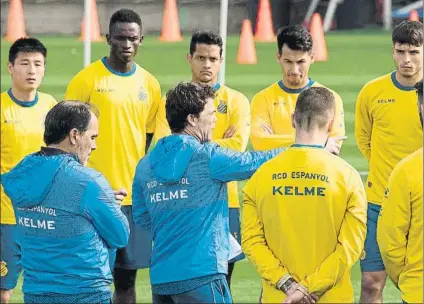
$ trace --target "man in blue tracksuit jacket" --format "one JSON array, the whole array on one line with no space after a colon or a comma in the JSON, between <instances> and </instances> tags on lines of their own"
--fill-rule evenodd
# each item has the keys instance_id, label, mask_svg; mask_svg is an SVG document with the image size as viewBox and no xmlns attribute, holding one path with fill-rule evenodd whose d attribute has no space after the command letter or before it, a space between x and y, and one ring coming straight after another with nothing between
<instances>
[{"instance_id":1,"label":"man in blue tracksuit jacket","mask_svg":"<svg viewBox=\"0 0 424 304\"><path fill-rule=\"evenodd\" d=\"M8 173L1 176L1 182L7 195L11 198L18 226L18 243L21 248L21 261L24 272L23 290L25 303L110 303L112 276L109 261L109 250L126 246L129 235L128 221L121 212L114 193L105 178L95 170L85 167L90 154L95 148L95 140L98 130L97 117L89 105L73 101L66 101L58 104L50 110L46 117L44 139L47 145L38 152L25 157L17 166Z\"/></svg>"},{"instance_id":2,"label":"man in blue tracksuit jacket","mask_svg":"<svg viewBox=\"0 0 424 304\"><path fill-rule=\"evenodd\" d=\"M212 130L215 124L214 89L208 86L204 87L189 83L181 83L168 93L166 100L166 116L173 135L161 139L150 153L140 161L137 167L133 185L133 215L135 223L151 230L154 244L150 272L153 296L153 303L231 303L232 299L226 278L230 250L228 217L227 182L248 179L265 162L279 153L282 149L265 152L248 152L242 153L223 148L210 142Z\"/></svg>"}]
</instances>

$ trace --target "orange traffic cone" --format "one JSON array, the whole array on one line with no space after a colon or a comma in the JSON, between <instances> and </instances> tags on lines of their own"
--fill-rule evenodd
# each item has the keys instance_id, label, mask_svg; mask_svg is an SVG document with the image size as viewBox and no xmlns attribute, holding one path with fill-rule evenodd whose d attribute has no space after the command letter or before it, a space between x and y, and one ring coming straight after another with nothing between
<instances>
[{"instance_id":1,"label":"orange traffic cone","mask_svg":"<svg viewBox=\"0 0 424 304\"><path fill-rule=\"evenodd\" d=\"M165 5L162 23L162 30L160 40L166 42L173 42L182 41L183 39L180 32L180 28L178 10L176 0L166 0Z\"/></svg>"},{"instance_id":2,"label":"orange traffic cone","mask_svg":"<svg viewBox=\"0 0 424 304\"><path fill-rule=\"evenodd\" d=\"M256 23L255 40L259 42L272 42L276 41L273 26L272 16L270 4L269 0L260 0L258 10Z\"/></svg>"},{"instance_id":3,"label":"orange traffic cone","mask_svg":"<svg viewBox=\"0 0 424 304\"><path fill-rule=\"evenodd\" d=\"M243 21L238 51L237 58L237 62L240 64L257 64L257 60L256 51L254 40L251 23L249 19L244 19Z\"/></svg>"},{"instance_id":4,"label":"orange traffic cone","mask_svg":"<svg viewBox=\"0 0 424 304\"><path fill-rule=\"evenodd\" d=\"M418 11L414 9L414 10L411 11L409 15L409 21L420 21L419 19L419 15Z\"/></svg>"},{"instance_id":5,"label":"orange traffic cone","mask_svg":"<svg viewBox=\"0 0 424 304\"><path fill-rule=\"evenodd\" d=\"M321 17L319 13L314 13L311 19L310 31L313 41L313 49L315 61L327 61L327 49L324 35L324 31Z\"/></svg>"},{"instance_id":6,"label":"orange traffic cone","mask_svg":"<svg viewBox=\"0 0 424 304\"><path fill-rule=\"evenodd\" d=\"M104 40L100 33L100 29L99 20L96 3L96 0L92 0L91 3L91 19L90 36L90 40L93 42L100 42ZM84 41L85 37L85 17L83 17L81 25L81 34L79 38L80 41Z\"/></svg>"},{"instance_id":7,"label":"orange traffic cone","mask_svg":"<svg viewBox=\"0 0 424 304\"><path fill-rule=\"evenodd\" d=\"M12 42L16 41L18 39L26 36L24 16L23 8L21 0L11 0L10 3L8 17L7 28L5 38L7 41Z\"/></svg>"}]
</instances>

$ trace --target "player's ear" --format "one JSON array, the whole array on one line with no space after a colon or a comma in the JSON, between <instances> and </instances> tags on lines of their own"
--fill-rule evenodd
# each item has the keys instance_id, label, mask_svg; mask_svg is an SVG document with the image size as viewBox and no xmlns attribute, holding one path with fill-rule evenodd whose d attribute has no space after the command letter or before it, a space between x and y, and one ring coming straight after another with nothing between
<instances>
[{"instance_id":1,"label":"player's ear","mask_svg":"<svg viewBox=\"0 0 424 304\"><path fill-rule=\"evenodd\" d=\"M187 120L188 124L192 126L193 127L197 126L196 125L196 117L194 115L190 114L187 116Z\"/></svg>"},{"instance_id":2,"label":"player's ear","mask_svg":"<svg viewBox=\"0 0 424 304\"><path fill-rule=\"evenodd\" d=\"M141 35L140 38L140 44L142 44L144 39L144 35Z\"/></svg>"},{"instance_id":3,"label":"player's ear","mask_svg":"<svg viewBox=\"0 0 424 304\"><path fill-rule=\"evenodd\" d=\"M110 39L110 37L111 39L110 34L106 34L106 40L109 46L110 44L111 46L111 42Z\"/></svg>"},{"instance_id":4,"label":"player's ear","mask_svg":"<svg viewBox=\"0 0 424 304\"><path fill-rule=\"evenodd\" d=\"M393 44L392 47L392 56L394 59L396 52L396 44Z\"/></svg>"},{"instance_id":5,"label":"player's ear","mask_svg":"<svg viewBox=\"0 0 424 304\"><path fill-rule=\"evenodd\" d=\"M11 76L12 75L12 71L13 65L12 63L8 62L8 72Z\"/></svg>"},{"instance_id":6,"label":"player's ear","mask_svg":"<svg viewBox=\"0 0 424 304\"><path fill-rule=\"evenodd\" d=\"M328 129L328 133L332 133L333 128L334 124L334 119L333 119L329 122Z\"/></svg>"},{"instance_id":7,"label":"player's ear","mask_svg":"<svg viewBox=\"0 0 424 304\"><path fill-rule=\"evenodd\" d=\"M311 51L311 63L312 65L315 61L314 53L315 52Z\"/></svg>"},{"instance_id":8,"label":"player's ear","mask_svg":"<svg viewBox=\"0 0 424 304\"><path fill-rule=\"evenodd\" d=\"M276 55L276 59L277 63L280 63L281 55L279 51L277 51Z\"/></svg>"},{"instance_id":9,"label":"player's ear","mask_svg":"<svg viewBox=\"0 0 424 304\"><path fill-rule=\"evenodd\" d=\"M192 57L190 53L189 52L186 56L186 58L189 64L193 63L192 62Z\"/></svg>"},{"instance_id":10,"label":"player's ear","mask_svg":"<svg viewBox=\"0 0 424 304\"><path fill-rule=\"evenodd\" d=\"M69 133L69 138L71 146L76 146L78 134L80 132L75 128L73 128Z\"/></svg>"},{"instance_id":11,"label":"player's ear","mask_svg":"<svg viewBox=\"0 0 424 304\"><path fill-rule=\"evenodd\" d=\"M293 128L296 129L295 116L294 112L292 115L291 113L291 123Z\"/></svg>"}]
</instances>

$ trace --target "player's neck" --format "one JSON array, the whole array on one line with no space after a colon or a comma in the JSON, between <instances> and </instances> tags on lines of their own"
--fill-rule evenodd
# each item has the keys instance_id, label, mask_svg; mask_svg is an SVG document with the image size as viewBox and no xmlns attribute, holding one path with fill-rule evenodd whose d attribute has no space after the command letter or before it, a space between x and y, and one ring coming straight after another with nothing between
<instances>
[{"instance_id":1,"label":"player's neck","mask_svg":"<svg viewBox=\"0 0 424 304\"><path fill-rule=\"evenodd\" d=\"M297 130L296 133L295 144L302 145L318 145L323 146L325 145L328 138L328 133L316 130L316 131L307 132L302 130Z\"/></svg>"},{"instance_id":2,"label":"player's neck","mask_svg":"<svg viewBox=\"0 0 424 304\"><path fill-rule=\"evenodd\" d=\"M20 90L16 88L16 87L12 85L11 91L13 96L18 100L22 102L33 102L36 96L37 90L25 91Z\"/></svg>"},{"instance_id":3,"label":"player's neck","mask_svg":"<svg viewBox=\"0 0 424 304\"><path fill-rule=\"evenodd\" d=\"M74 149L67 143L67 139L65 139L65 140L57 144L51 144L46 147L51 148L52 148L61 150L65 152L73 154L75 153Z\"/></svg>"},{"instance_id":4,"label":"player's neck","mask_svg":"<svg viewBox=\"0 0 424 304\"><path fill-rule=\"evenodd\" d=\"M186 128L179 133L177 134L183 135L187 135L191 136L195 138L200 142L204 142L204 139L202 138L202 134L196 129L192 127L188 126Z\"/></svg>"},{"instance_id":5,"label":"player's neck","mask_svg":"<svg viewBox=\"0 0 424 304\"><path fill-rule=\"evenodd\" d=\"M405 77L401 75L397 70L395 76L397 81L403 86L413 86L422 79L422 75L421 73L417 73L411 77Z\"/></svg>"},{"instance_id":6,"label":"player's neck","mask_svg":"<svg viewBox=\"0 0 424 304\"><path fill-rule=\"evenodd\" d=\"M131 71L133 67L134 63L133 61L129 62L123 62L111 54L107 59L108 62L111 68L116 71L122 73L127 73Z\"/></svg>"},{"instance_id":7,"label":"player's neck","mask_svg":"<svg viewBox=\"0 0 424 304\"><path fill-rule=\"evenodd\" d=\"M290 89L298 89L303 88L308 85L309 81L310 81L309 77L305 77L305 79L298 85L297 86L289 83L286 79L283 78L282 81L285 87L289 88Z\"/></svg>"}]
</instances>

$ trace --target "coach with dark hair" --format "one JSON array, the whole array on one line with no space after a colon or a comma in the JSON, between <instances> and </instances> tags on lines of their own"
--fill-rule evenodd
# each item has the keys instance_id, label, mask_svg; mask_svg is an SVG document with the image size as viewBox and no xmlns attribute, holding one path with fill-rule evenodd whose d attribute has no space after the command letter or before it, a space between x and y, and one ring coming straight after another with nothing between
<instances>
[{"instance_id":1,"label":"coach with dark hair","mask_svg":"<svg viewBox=\"0 0 424 304\"><path fill-rule=\"evenodd\" d=\"M96 147L95 141L98 134L98 112L90 105L75 101L63 101L52 108L46 116L44 139L47 147L42 147L40 151L27 156L10 172L1 176L1 181L6 193L11 199L16 215L24 274L23 290L25 303L110 303L112 276L110 267L108 249L126 247L129 235L128 221L121 212L114 193L105 178L98 172L85 166L91 153Z\"/></svg>"},{"instance_id":2,"label":"coach with dark hair","mask_svg":"<svg viewBox=\"0 0 424 304\"><path fill-rule=\"evenodd\" d=\"M160 140L152 151L140 161L137 167L133 185L133 211L134 223L152 231L154 244L150 272L153 296L153 303L231 303L232 299L226 279L230 249L229 214L228 207L227 182L247 179L265 162L279 153L283 149L278 149L267 152L247 152L243 153L223 148L210 142L216 119L214 103L215 91L212 87L188 83L181 83L168 92L166 100L166 117L173 134Z\"/></svg>"}]
</instances>

